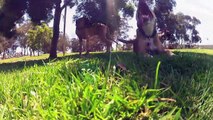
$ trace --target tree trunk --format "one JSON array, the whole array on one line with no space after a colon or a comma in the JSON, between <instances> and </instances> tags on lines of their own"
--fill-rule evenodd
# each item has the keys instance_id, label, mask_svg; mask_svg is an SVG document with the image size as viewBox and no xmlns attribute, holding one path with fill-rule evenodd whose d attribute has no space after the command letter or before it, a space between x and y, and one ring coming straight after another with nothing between
<instances>
[{"instance_id":1,"label":"tree trunk","mask_svg":"<svg viewBox=\"0 0 213 120\"><path fill-rule=\"evenodd\" d=\"M6 53L5 52L7 51L3 51L3 55L2 59L5 59L6 57Z\"/></svg>"},{"instance_id":2,"label":"tree trunk","mask_svg":"<svg viewBox=\"0 0 213 120\"><path fill-rule=\"evenodd\" d=\"M64 32L63 36L65 39L66 31L66 24L67 12L67 7L65 7L64 12Z\"/></svg>"},{"instance_id":3,"label":"tree trunk","mask_svg":"<svg viewBox=\"0 0 213 120\"><path fill-rule=\"evenodd\" d=\"M65 7L64 14L64 29L63 38L65 41L66 33L66 25L67 11L67 7ZM63 56L65 56L65 44L63 42Z\"/></svg>"},{"instance_id":4,"label":"tree trunk","mask_svg":"<svg viewBox=\"0 0 213 120\"><path fill-rule=\"evenodd\" d=\"M59 28L61 13L61 8L60 3L61 5L61 0L57 0L56 5L54 19L53 32L53 36L52 40L51 45L50 55L49 58L57 58L57 45L59 37Z\"/></svg>"},{"instance_id":5,"label":"tree trunk","mask_svg":"<svg viewBox=\"0 0 213 120\"><path fill-rule=\"evenodd\" d=\"M32 49L29 49L30 53L30 56L32 56Z\"/></svg>"}]
</instances>

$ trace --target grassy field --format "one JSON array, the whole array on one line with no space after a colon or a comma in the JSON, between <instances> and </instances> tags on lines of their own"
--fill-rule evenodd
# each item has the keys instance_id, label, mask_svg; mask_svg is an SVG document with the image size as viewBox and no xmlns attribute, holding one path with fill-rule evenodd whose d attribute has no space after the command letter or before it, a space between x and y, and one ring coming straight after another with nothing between
<instances>
[{"instance_id":1,"label":"grassy field","mask_svg":"<svg viewBox=\"0 0 213 120\"><path fill-rule=\"evenodd\" d=\"M178 49L173 51L184 52L200 53L207 54L209 55L213 55L213 49Z\"/></svg>"},{"instance_id":2,"label":"grassy field","mask_svg":"<svg viewBox=\"0 0 213 120\"><path fill-rule=\"evenodd\" d=\"M112 119L116 120L121 119L160 119L177 120L181 119L202 120L211 120L213 111L213 50L204 50L175 50L176 56L172 57L160 56L156 56L153 58L145 58L129 52L117 52L110 54L94 53L87 57L79 58L79 55L70 55L54 60L48 60L46 55L33 58L19 58L0 61L0 119L70 119L74 120L107 119ZM126 65L127 71L116 71L114 66L119 63Z\"/></svg>"}]
</instances>

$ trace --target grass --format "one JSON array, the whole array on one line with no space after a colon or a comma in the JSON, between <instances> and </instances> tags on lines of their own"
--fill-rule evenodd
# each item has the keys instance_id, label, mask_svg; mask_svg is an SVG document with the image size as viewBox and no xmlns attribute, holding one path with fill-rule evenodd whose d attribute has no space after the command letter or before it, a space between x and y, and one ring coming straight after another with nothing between
<instances>
[{"instance_id":1,"label":"grass","mask_svg":"<svg viewBox=\"0 0 213 120\"><path fill-rule=\"evenodd\" d=\"M49 54L43 54L39 56L26 56L14 58L0 60L0 64L7 63L13 63L27 61L28 61L43 60L48 58L49 56ZM63 54L59 53L61 54L58 54L59 59L60 57L64 57ZM66 54L65 56L67 56L71 55L71 54ZM74 55L76 54L72 54L72 55Z\"/></svg>"},{"instance_id":2,"label":"grass","mask_svg":"<svg viewBox=\"0 0 213 120\"><path fill-rule=\"evenodd\" d=\"M99 53L94 53L90 56L86 58L80 58L76 55L72 55L58 60L51 61L47 60L21 61L14 63L2 63L0 66L0 119L89 119L177 119L196 119L207 120L213 118L213 108L212 104L213 100L213 55L190 52L182 52L177 51L175 57L158 56L151 58L144 58L127 52L113 53L110 55ZM126 65L127 71L123 72L115 71L114 66L118 63L122 63Z\"/></svg>"},{"instance_id":3,"label":"grass","mask_svg":"<svg viewBox=\"0 0 213 120\"><path fill-rule=\"evenodd\" d=\"M199 53L208 54L209 55L213 55L213 49L177 49L173 51L186 52Z\"/></svg>"}]
</instances>

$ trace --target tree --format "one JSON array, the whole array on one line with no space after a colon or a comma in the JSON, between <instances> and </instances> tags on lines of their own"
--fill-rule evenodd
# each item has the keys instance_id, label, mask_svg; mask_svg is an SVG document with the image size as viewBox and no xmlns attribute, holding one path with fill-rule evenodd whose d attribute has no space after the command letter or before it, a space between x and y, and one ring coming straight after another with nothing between
<instances>
[{"instance_id":1,"label":"tree","mask_svg":"<svg viewBox=\"0 0 213 120\"><path fill-rule=\"evenodd\" d=\"M196 29L196 26L200 24L200 22L197 18L189 16L190 15L185 15L182 13L178 13L176 14L170 14L166 20L167 24L167 26L163 28L159 29L162 31L163 35L161 36L161 40L164 41L168 41L170 45L171 44L180 44L178 45L186 44L193 45L191 44L196 43L200 41L201 41L201 39L199 35L199 33Z\"/></svg>"},{"instance_id":2,"label":"tree","mask_svg":"<svg viewBox=\"0 0 213 120\"><path fill-rule=\"evenodd\" d=\"M3 59L7 58L6 57L6 54L10 52L9 51L8 52L9 48L12 48L13 45L15 40L11 38L12 39L7 39L7 38L1 35L0 36L0 53L3 53Z\"/></svg>"},{"instance_id":3,"label":"tree","mask_svg":"<svg viewBox=\"0 0 213 120\"><path fill-rule=\"evenodd\" d=\"M48 57L52 58L56 58L57 56L57 45L59 37L59 28L61 13L64 8L69 5L69 6L73 7L74 5L74 3L72 3L72 0L65 0L63 5L61 7L61 3L62 1L60 0L55 0L55 12L54 19L53 32L53 36L51 44L50 56Z\"/></svg>"},{"instance_id":4,"label":"tree","mask_svg":"<svg viewBox=\"0 0 213 120\"><path fill-rule=\"evenodd\" d=\"M33 24L29 21L25 22L24 24L22 24L16 29L17 33L16 33L15 37L19 43L21 48L24 49L22 51L23 55L26 55L27 50L28 46L27 41L28 43L27 39L28 41L27 35L28 31L33 28Z\"/></svg>"},{"instance_id":5,"label":"tree","mask_svg":"<svg viewBox=\"0 0 213 120\"><path fill-rule=\"evenodd\" d=\"M57 56L57 45L59 37L59 27L61 15L62 10L67 6L73 7L74 6L74 2L77 2L73 0L65 0L63 1L63 5L60 4L62 4L62 0L43 0L30 0L32 1L28 4L30 5L32 9L30 9L31 11L29 15L31 16L32 20L38 23L42 20L50 20L47 18L51 18L51 11L53 7L55 9L54 14L53 34L52 43L51 41L50 56L48 57L52 58L56 58ZM42 5L43 10L42 8L39 12L37 9L36 9L38 5Z\"/></svg>"},{"instance_id":6,"label":"tree","mask_svg":"<svg viewBox=\"0 0 213 120\"><path fill-rule=\"evenodd\" d=\"M5 36L10 38L15 34L15 30L14 28L16 24L17 21L18 23L18 20L22 20L21 19L24 14L27 7L27 5L26 0L4 0L4 3L0 10L0 32Z\"/></svg>"},{"instance_id":7,"label":"tree","mask_svg":"<svg viewBox=\"0 0 213 120\"><path fill-rule=\"evenodd\" d=\"M41 51L45 53L49 53L50 51L50 46L52 35L52 29L48 27L45 23L40 24L42 25L38 25L33 28L29 30L27 36L28 34L28 45L33 52L36 51L39 53Z\"/></svg>"},{"instance_id":8,"label":"tree","mask_svg":"<svg viewBox=\"0 0 213 120\"><path fill-rule=\"evenodd\" d=\"M194 17L192 17L188 15L184 15L183 13L179 13L175 14L173 12L173 6L174 8L176 4L175 0L159 0L161 1L156 1L156 4L154 8L154 11L156 15L157 19L157 25L158 29L162 35L161 38L162 41L169 41L169 43L176 44L176 43L181 44L185 42L190 44L198 42L201 40L199 33L196 29L196 26L200 24L201 23L200 20Z\"/></svg>"},{"instance_id":9,"label":"tree","mask_svg":"<svg viewBox=\"0 0 213 120\"><path fill-rule=\"evenodd\" d=\"M64 56L65 54L68 49L69 45L70 46L69 42L70 44L69 39L69 37L67 35L61 34L59 36L58 46L57 44L57 49L63 53Z\"/></svg>"},{"instance_id":10,"label":"tree","mask_svg":"<svg viewBox=\"0 0 213 120\"><path fill-rule=\"evenodd\" d=\"M64 0L62 5L62 0L5 0L5 3L2 8L0 12L0 32L2 32L5 36L9 37L13 36L15 32L14 27L15 27L15 23L19 21L25 13L29 13L28 14L31 19L33 23L39 24L45 21L46 22L50 21L53 17L54 19L53 32L53 36L51 44L50 58L54 58L57 57L57 51L56 53L59 34L59 26L61 14L61 11L67 6L73 7L74 5L75 0ZM55 9L54 15L52 15L52 10ZM39 10L38 8L39 5Z\"/></svg>"}]
</instances>

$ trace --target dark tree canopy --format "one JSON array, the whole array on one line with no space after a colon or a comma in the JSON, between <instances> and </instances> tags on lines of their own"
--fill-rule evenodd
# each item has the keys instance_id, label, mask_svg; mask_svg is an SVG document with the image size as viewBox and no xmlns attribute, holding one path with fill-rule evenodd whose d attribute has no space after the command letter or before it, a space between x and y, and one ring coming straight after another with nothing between
<instances>
[{"instance_id":1,"label":"dark tree canopy","mask_svg":"<svg viewBox=\"0 0 213 120\"><path fill-rule=\"evenodd\" d=\"M28 5L27 12L29 15L32 21L32 22L40 24L39 23L42 21L48 21L53 18L52 10L54 6L54 4L53 0L28 0Z\"/></svg>"},{"instance_id":2,"label":"dark tree canopy","mask_svg":"<svg viewBox=\"0 0 213 120\"><path fill-rule=\"evenodd\" d=\"M6 36L8 37L12 37L14 35L15 31L14 29L13 29L16 24L17 20L21 19L24 14L27 7L26 1L22 0L5 0L1 9L0 10L0 33L1 33Z\"/></svg>"}]
</instances>

